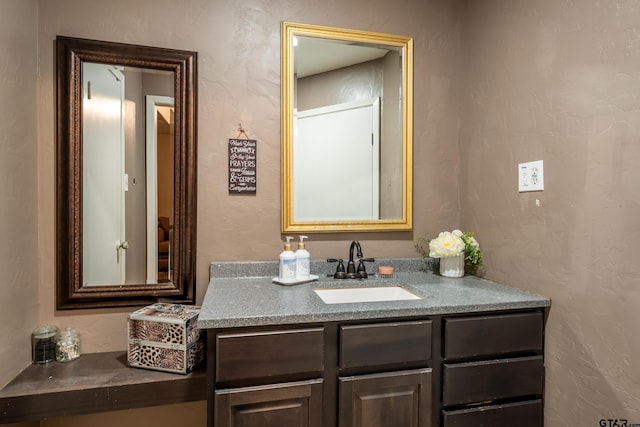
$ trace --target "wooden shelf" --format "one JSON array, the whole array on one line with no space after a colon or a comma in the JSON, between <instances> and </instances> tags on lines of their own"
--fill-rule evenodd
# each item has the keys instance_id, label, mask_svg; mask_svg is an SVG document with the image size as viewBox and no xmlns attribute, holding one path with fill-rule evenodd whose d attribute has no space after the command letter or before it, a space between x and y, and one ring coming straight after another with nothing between
<instances>
[{"instance_id":1,"label":"wooden shelf","mask_svg":"<svg viewBox=\"0 0 640 427\"><path fill-rule=\"evenodd\" d=\"M39 420L46 418L67 416L161 405L202 400L206 400L206 363L191 373L186 375L127 367L126 352L107 352L81 355L79 359L66 363L53 362L45 365L30 365L0 391L0 424Z\"/></svg>"}]
</instances>

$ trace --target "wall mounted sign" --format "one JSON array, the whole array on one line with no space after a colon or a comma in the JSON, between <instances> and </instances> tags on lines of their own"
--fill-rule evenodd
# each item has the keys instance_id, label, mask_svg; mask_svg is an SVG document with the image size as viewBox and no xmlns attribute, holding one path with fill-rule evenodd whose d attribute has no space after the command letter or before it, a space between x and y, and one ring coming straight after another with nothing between
<instances>
[{"instance_id":1,"label":"wall mounted sign","mask_svg":"<svg viewBox=\"0 0 640 427\"><path fill-rule=\"evenodd\" d=\"M228 175L229 179L229 193L242 194L242 193L251 194L256 194L257 180L256 170L257 162L257 141L248 139L229 139L228 149L229 165L229 171Z\"/></svg>"}]
</instances>

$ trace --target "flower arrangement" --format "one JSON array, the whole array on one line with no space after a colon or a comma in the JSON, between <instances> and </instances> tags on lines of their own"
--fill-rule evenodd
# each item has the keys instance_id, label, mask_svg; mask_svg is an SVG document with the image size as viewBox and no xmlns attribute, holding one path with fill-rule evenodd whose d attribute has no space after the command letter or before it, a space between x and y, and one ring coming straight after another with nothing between
<instances>
[{"instance_id":1,"label":"flower arrangement","mask_svg":"<svg viewBox=\"0 0 640 427\"><path fill-rule=\"evenodd\" d=\"M475 273L478 267L482 264L483 256L478 242L473 236L473 232L463 232L457 229L452 231L446 231L442 232L435 238L430 240L428 244L429 248L429 253L419 245L416 246L422 254L424 258L428 256L434 258L443 258L456 256L464 254L465 265L470 273ZM426 243L426 239L418 239Z\"/></svg>"}]
</instances>

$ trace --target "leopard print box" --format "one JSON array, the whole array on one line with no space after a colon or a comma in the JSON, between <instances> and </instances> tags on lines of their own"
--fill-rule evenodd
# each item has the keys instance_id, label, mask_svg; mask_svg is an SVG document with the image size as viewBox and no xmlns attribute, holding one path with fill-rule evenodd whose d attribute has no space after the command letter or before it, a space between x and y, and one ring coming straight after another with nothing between
<instances>
[{"instance_id":1,"label":"leopard print box","mask_svg":"<svg viewBox=\"0 0 640 427\"><path fill-rule=\"evenodd\" d=\"M205 352L204 335L201 330L197 328L197 323L200 307L166 303L156 303L135 311L128 316L128 348L127 355L129 366L186 374L192 371L204 358Z\"/></svg>"}]
</instances>

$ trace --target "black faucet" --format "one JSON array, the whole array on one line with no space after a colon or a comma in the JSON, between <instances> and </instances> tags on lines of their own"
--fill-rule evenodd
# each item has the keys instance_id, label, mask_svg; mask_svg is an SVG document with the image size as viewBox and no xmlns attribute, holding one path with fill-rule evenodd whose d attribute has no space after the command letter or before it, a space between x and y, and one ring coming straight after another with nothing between
<instances>
[{"instance_id":1,"label":"black faucet","mask_svg":"<svg viewBox=\"0 0 640 427\"><path fill-rule=\"evenodd\" d=\"M357 252L356 254L359 259L362 259L363 255L360 243L354 239L350 246L349 255L349 259L347 267L347 278L353 279L358 277L355 266L354 261L354 248L356 248Z\"/></svg>"},{"instance_id":2,"label":"black faucet","mask_svg":"<svg viewBox=\"0 0 640 427\"><path fill-rule=\"evenodd\" d=\"M349 257L349 261L347 267L347 278L353 278L364 279L368 277L364 263L365 262L373 262L376 260L373 258L363 258L362 248L358 241L352 241L350 248ZM354 247L357 250L356 254L359 262L356 270L354 263L353 256Z\"/></svg>"},{"instance_id":3,"label":"black faucet","mask_svg":"<svg viewBox=\"0 0 640 427\"><path fill-rule=\"evenodd\" d=\"M363 258L362 248L359 242L354 240L351 244L349 252L349 258L346 272L344 271L343 259L327 259L327 262L339 262L335 274L332 276L336 279L363 279L368 277L365 267L364 262L374 262L375 258ZM354 261L354 247L356 250L356 255L358 258L359 263L356 270L356 267Z\"/></svg>"}]
</instances>

